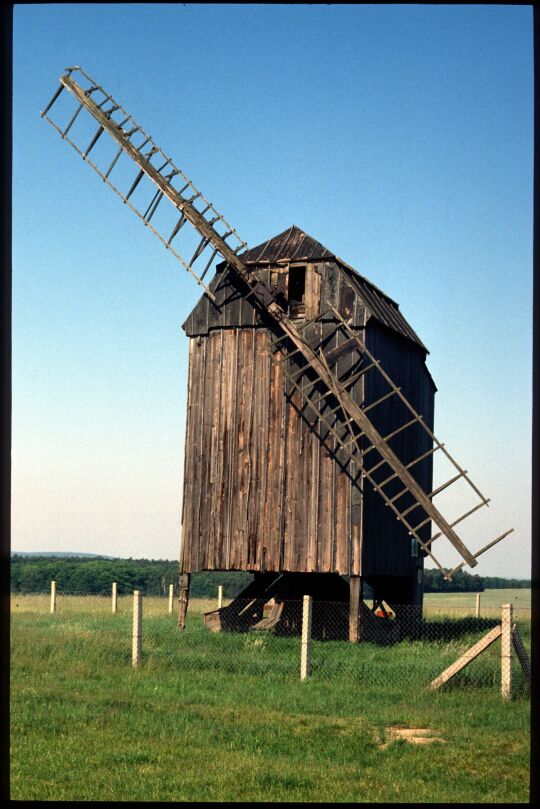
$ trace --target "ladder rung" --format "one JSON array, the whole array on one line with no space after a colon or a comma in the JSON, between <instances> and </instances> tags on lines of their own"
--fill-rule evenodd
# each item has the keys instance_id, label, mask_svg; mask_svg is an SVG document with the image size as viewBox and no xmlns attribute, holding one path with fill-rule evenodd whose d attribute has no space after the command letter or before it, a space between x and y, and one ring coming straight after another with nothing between
<instances>
[{"instance_id":1,"label":"ladder rung","mask_svg":"<svg viewBox=\"0 0 540 809\"><path fill-rule=\"evenodd\" d=\"M444 444L439 444L421 455L408 464L407 464L405 468L410 468L421 461L433 454L438 450L444 446Z\"/></svg>"},{"instance_id":2,"label":"ladder rung","mask_svg":"<svg viewBox=\"0 0 540 809\"><path fill-rule=\"evenodd\" d=\"M474 554L474 558L476 559L483 553L492 547L515 530L513 528L506 531L495 539L482 548ZM455 573L463 568L466 563L462 562L447 574L449 578Z\"/></svg>"},{"instance_id":3,"label":"ladder rung","mask_svg":"<svg viewBox=\"0 0 540 809\"><path fill-rule=\"evenodd\" d=\"M93 138L87 149L84 153L84 157L88 156L88 155L95 145L97 141L105 129L101 126L100 126Z\"/></svg>"},{"instance_id":4,"label":"ladder rung","mask_svg":"<svg viewBox=\"0 0 540 809\"><path fill-rule=\"evenodd\" d=\"M76 119L80 112L83 108L83 104L80 104L78 108L75 113L74 113L65 130L63 130L62 137L66 137L65 136L68 132Z\"/></svg>"},{"instance_id":5,"label":"ladder rung","mask_svg":"<svg viewBox=\"0 0 540 809\"><path fill-rule=\"evenodd\" d=\"M198 257L199 257L209 243L209 240L203 236L193 255L191 259L188 263L191 268Z\"/></svg>"},{"instance_id":6,"label":"ladder rung","mask_svg":"<svg viewBox=\"0 0 540 809\"><path fill-rule=\"evenodd\" d=\"M442 484L431 492L431 493L427 496L431 498L438 494L451 485L466 474L467 474L466 470L463 471L449 480ZM411 506L401 513L403 517L415 509L415 508L420 507L420 503L416 503ZM422 526L427 522L424 520L415 530Z\"/></svg>"},{"instance_id":7,"label":"ladder rung","mask_svg":"<svg viewBox=\"0 0 540 809\"><path fill-rule=\"evenodd\" d=\"M486 501L482 501L465 513L455 520L450 526L452 528L459 523L471 515L480 508L490 502L490 497ZM440 537L444 532L440 531L432 537L429 541L432 542Z\"/></svg>"},{"instance_id":8,"label":"ladder rung","mask_svg":"<svg viewBox=\"0 0 540 809\"><path fill-rule=\"evenodd\" d=\"M41 117L45 117L47 113L53 105L60 95L64 88L64 84L60 84L59 88L57 89L52 98L45 108L43 112L41 112Z\"/></svg>"},{"instance_id":9,"label":"ladder rung","mask_svg":"<svg viewBox=\"0 0 540 809\"><path fill-rule=\"evenodd\" d=\"M152 150L144 155L142 154L142 150L147 143L151 140L149 136L146 137L146 138L139 146L135 147L136 149L143 158L147 159L149 154L150 155L153 153ZM157 151L157 147L153 147L153 152Z\"/></svg>"},{"instance_id":10,"label":"ladder rung","mask_svg":"<svg viewBox=\"0 0 540 809\"><path fill-rule=\"evenodd\" d=\"M344 448L348 448L349 446L354 445L353 446L358 444L358 440L366 435L363 431L360 431L357 435L352 437L344 446ZM373 468L377 468L378 464ZM383 461L384 464L387 461Z\"/></svg>"},{"instance_id":11,"label":"ladder rung","mask_svg":"<svg viewBox=\"0 0 540 809\"><path fill-rule=\"evenodd\" d=\"M430 522L431 520L431 516L430 518L429 516L420 523L409 531L411 535L415 533ZM408 512L402 512L402 516ZM415 507L420 504L414 504L414 508ZM430 542L433 540L427 540Z\"/></svg>"},{"instance_id":12,"label":"ladder rung","mask_svg":"<svg viewBox=\"0 0 540 809\"><path fill-rule=\"evenodd\" d=\"M187 220L187 219L183 213L180 218L173 229L173 230L166 243L168 245L170 245L173 239L179 231L183 226Z\"/></svg>"},{"instance_id":13,"label":"ladder rung","mask_svg":"<svg viewBox=\"0 0 540 809\"><path fill-rule=\"evenodd\" d=\"M397 392L392 390L374 402L370 404L363 408L363 412L365 413L377 406L392 396ZM396 389L401 391L401 388Z\"/></svg>"},{"instance_id":14,"label":"ladder rung","mask_svg":"<svg viewBox=\"0 0 540 809\"><path fill-rule=\"evenodd\" d=\"M387 506L392 503L393 503L407 493L408 493L412 494L409 489L408 487L404 487L399 493L395 495L391 498L387 498L387 502L385 503ZM378 484L378 489L380 490L382 484Z\"/></svg>"},{"instance_id":15,"label":"ladder rung","mask_svg":"<svg viewBox=\"0 0 540 809\"><path fill-rule=\"evenodd\" d=\"M300 376L312 367L308 362L305 365L298 369L293 373L289 373L288 371L284 371L285 376L292 381L296 379L296 377Z\"/></svg>"},{"instance_id":16,"label":"ladder rung","mask_svg":"<svg viewBox=\"0 0 540 809\"><path fill-rule=\"evenodd\" d=\"M150 161L154 154L158 153L159 152L159 148L153 144L152 143L152 148L147 152L144 154L144 158L148 161ZM144 147L150 138L149 138L141 144L138 148L139 152Z\"/></svg>"},{"instance_id":17,"label":"ladder rung","mask_svg":"<svg viewBox=\"0 0 540 809\"><path fill-rule=\"evenodd\" d=\"M385 442L392 438L396 435L404 430L416 422L418 422L418 418L413 418L408 422L403 425L402 426L391 433L384 437Z\"/></svg>"},{"instance_id":18,"label":"ladder rung","mask_svg":"<svg viewBox=\"0 0 540 809\"><path fill-rule=\"evenodd\" d=\"M133 183L130 189L126 195L125 199L128 200L134 191L144 175L144 171L141 169Z\"/></svg>"},{"instance_id":19,"label":"ladder rung","mask_svg":"<svg viewBox=\"0 0 540 809\"><path fill-rule=\"evenodd\" d=\"M164 196L163 192L159 191L154 198L153 203L153 207L151 211L147 210L143 218L144 218L146 222L150 222L150 221L154 214L157 208Z\"/></svg>"},{"instance_id":20,"label":"ladder rung","mask_svg":"<svg viewBox=\"0 0 540 809\"><path fill-rule=\"evenodd\" d=\"M119 151L118 151L104 176L105 180L108 177L117 161L119 158L123 150L123 147L120 147Z\"/></svg>"},{"instance_id":21,"label":"ladder rung","mask_svg":"<svg viewBox=\"0 0 540 809\"><path fill-rule=\"evenodd\" d=\"M349 379L345 380L341 379L339 380L342 385L346 388L357 381L360 377L372 368L378 366L378 361L376 361L371 363L367 366L361 369L357 373L352 375Z\"/></svg>"},{"instance_id":22,"label":"ladder rung","mask_svg":"<svg viewBox=\"0 0 540 809\"><path fill-rule=\"evenodd\" d=\"M213 260L218 251L217 252L217 248L214 248L211 256L208 262L200 276L199 276L201 281L205 276L207 272L210 267Z\"/></svg>"},{"instance_id":23,"label":"ladder rung","mask_svg":"<svg viewBox=\"0 0 540 809\"><path fill-rule=\"evenodd\" d=\"M368 470L366 470L366 475L371 475L376 469L380 468L380 467L385 464L389 464L387 460L383 458L383 459L376 464Z\"/></svg>"},{"instance_id":24,"label":"ladder rung","mask_svg":"<svg viewBox=\"0 0 540 809\"><path fill-rule=\"evenodd\" d=\"M430 493L429 497L432 497L438 494L462 477L468 473L464 470L438 487Z\"/></svg>"},{"instance_id":25,"label":"ladder rung","mask_svg":"<svg viewBox=\"0 0 540 809\"><path fill-rule=\"evenodd\" d=\"M121 130L125 123L127 123L128 120L130 120L129 116L128 116L121 121L123 122L117 123L114 121L111 122L117 127L117 128Z\"/></svg>"},{"instance_id":26,"label":"ladder rung","mask_svg":"<svg viewBox=\"0 0 540 809\"><path fill-rule=\"evenodd\" d=\"M167 165L169 165L169 161L170 162L167 158L166 160L157 171L160 174Z\"/></svg>"}]
</instances>

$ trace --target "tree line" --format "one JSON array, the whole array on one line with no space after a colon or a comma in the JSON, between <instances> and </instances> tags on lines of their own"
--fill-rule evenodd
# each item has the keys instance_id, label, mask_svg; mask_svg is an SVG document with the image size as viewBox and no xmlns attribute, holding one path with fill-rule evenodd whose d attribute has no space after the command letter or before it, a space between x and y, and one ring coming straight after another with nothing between
<instances>
[{"instance_id":1,"label":"tree line","mask_svg":"<svg viewBox=\"0 0 540 809\"><path fill-rule=\"evenodd\" d=\"M49 592L51 579L56 581L58 591L71 594L110 595L113 581L117 582L118 594L130 594L136 589L141 590L145 595L160 596L168 595L170 583L178 588L179 565L177 561L137 559L113 559L77 557L32 556L12 555L11 560L11 589L16 592L37 593ZM191 577L190 595L194 597L215 597L218 585L223 584L225 597L235 597L252 579L251 573L242 572L199 572Z\"/></svg>"},{"instance_id":2,"label":"tree line","mask_svg":"<svg viewBox=\"0 0 540 809\"><path fill-rule=\"evenodd\" d=\"M82 557L28 556L14 554L11 558L11 590L17 592L42 593L49 592L51 580L55 580L59 591L63 593L105 595L110 594L112 582L116 580L119 594L131 594L136 588L147 595L164 596L168 594L170 583L177 589L179 568L178 561L138 559L108 559L100 557ZM482 577L462 571L458 572L447 582L439 570L424 569L424 592L481 592L487 588L523 588L532 586L530 580L507 579L502 577ZM245 572L227 572L209 571L192 574L190 592L193 597L216 597L218 585L223 585L225 597L235 597L252 581L252 574ZM370 588L366 584L363 597L370 598Z\"/></svg>"}]
</instances>

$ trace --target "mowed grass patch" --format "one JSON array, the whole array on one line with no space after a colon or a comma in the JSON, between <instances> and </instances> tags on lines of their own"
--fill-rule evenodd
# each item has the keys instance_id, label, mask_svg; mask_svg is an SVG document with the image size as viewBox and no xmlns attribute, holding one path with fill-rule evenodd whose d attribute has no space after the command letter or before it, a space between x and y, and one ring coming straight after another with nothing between
<instances>
[{"instance_id":1,"label":"mowed grass patch","mask_svg":"<svg viewBox=\"0 0 540 809\"><path fill-rule=\"evenodd\" d=\"M480 593L480 612L482 616L501 618L501 605L509 603L513 604L515 615L530 620L531 602L531 588L513 588L511 589L487 589ZM475 615L476 599L477 594L473 592L451 592L447 593L425 593L424 598L424 612L427 617L433 614L443 614L450 615L454 612L462 614L469 609L471 615Z\"/></svg>"},{"instance_id":2,"label":"mowed grass patch","mask_svg":"<svg viewBox=\"0 0 540 809\"><path fill-rule=\"evenodd\" d=\"M403 643L391 648L333 642L313 644L313 678L299 682L299 639L257 634L208 633L198 613L191 614L185 632L177 631L174 616L144 614L143 665L134 671L131 666L131 622L128 613L112 616L73 611L55 615L14 614L12 624L12 798L19 800L278 801L375 802L527 802L529 705L525 692L506 703L499 698L497 683L472 678L434 693L426 689L430 679L452 661L468 638L456 639L449 650L441 644ZM428 727L445 742L417 747L399 740L382 749L388 727Z\"/></svg>"}]
</instances>

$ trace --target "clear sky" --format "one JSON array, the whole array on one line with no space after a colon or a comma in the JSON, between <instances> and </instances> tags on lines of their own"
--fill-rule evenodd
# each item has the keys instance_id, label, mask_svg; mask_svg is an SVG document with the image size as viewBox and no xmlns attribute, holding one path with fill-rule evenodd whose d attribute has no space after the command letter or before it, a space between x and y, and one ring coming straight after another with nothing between
<instances>
[{"instance_id":1,"label":"clear sky","mask_svg":"<svg viewBox=\"0 0 540 809\"><path fill-rule=\"evenodd\" d=\"M477 549L511 526L516 533L482 557L475 574L530 576L533 90L532 9L526 6L55 4L14 6L13 161L13 481L12 550L72 551L178 559L187 376L187 339L180 327L199 297L197 285L137 219L40 117L65 67L78 64L107 89L155 139L252 246L296 223L392 296L430 351L428 365L437 385L436 433L493 503L474 518L470 546Z\"/></svg>"}]
</instances>

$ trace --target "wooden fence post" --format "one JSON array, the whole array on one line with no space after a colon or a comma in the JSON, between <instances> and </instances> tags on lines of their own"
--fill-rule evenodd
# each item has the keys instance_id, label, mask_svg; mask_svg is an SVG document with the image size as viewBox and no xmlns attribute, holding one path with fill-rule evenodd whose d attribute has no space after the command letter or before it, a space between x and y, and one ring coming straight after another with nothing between
<instances>
[{"instance_id":1,"label":"wooden fence post","mask_svg":"<svg viewBox=\"0 0 540 809\"><path fill-rule=\"evenodd\" d=\"M117 583L113 581L112 586L112 613L116 615L117 609Z\"/></svg>"},{"instance_id":2,"label":"wooden fence post","mask_svg":"<svg viewBox=\"0 0 540 809\"><path fill-rule=\"evenodd\" d=\"M142 641L142 595L138 589L133 592L133 620L132 643L132 664L134 667L138 665L141 659Z\"/></svg>"},{"instance_id":3,"label":"wooden fence post","mask_svg":"<svg viewBox=\"0 0 540 809\"><path fill-rule=\"evenodd\" d=\"M502 621L501 625L502 629L501 640L501 696L505 699L511 698L512 674L512 636L513 604L506 604L502 606Z\"/></svg>"},{"instance_id":4,"label":"wooden fence post","mask_svg":"<svg viewBox=\"0 0 540 809\"><path fill-rule=\"evenodd\" d=\"M56 581L52 579L51 583L50 606L50 613L54 613L56 609Z\"/></svg>"},{"instance_id":5,"label":"wooden fence post","mask_svg":"<svg viewBox=\"0 0 540 809\"><path fill-rule=\"evenodd\" d=\"M173 610L174 585L171 583L169 586L169 599L168 610L169 614L172 614Z\"/></svg>"},{"instance_id":6,"label":"wooden fence post","mask_svg":"<svg viewBox=\"0 0 540 809\"><path fill-rule=\"evenodd\" d=\"M223 605L223 586L219 584L218 589L218 609L221 609Z\"/></svg>"},{"instance_id":7,"label":"wooden fence post","mask_svg":"<svg viewBox=\"0 0 540 809\"><path fill-rule=\"evenodd\" d=\"M305 680L309 677L311 672L310 659L311 631L312 617L312 596L304 595L303 600L302 629L301 644L301 673L300 671L301 680Z\"/></svg>"},{"instance_id":8,"label":"wooden fence post","mask_svg":"<svg viewBox=\"0 0 540 809\"><path fill-rule=\"evenodd\" d=\"M480 606L481 594L477 592L476 596L476 600L475 617L478 618L480 617Z\"/></svg>"}]
</instances>

